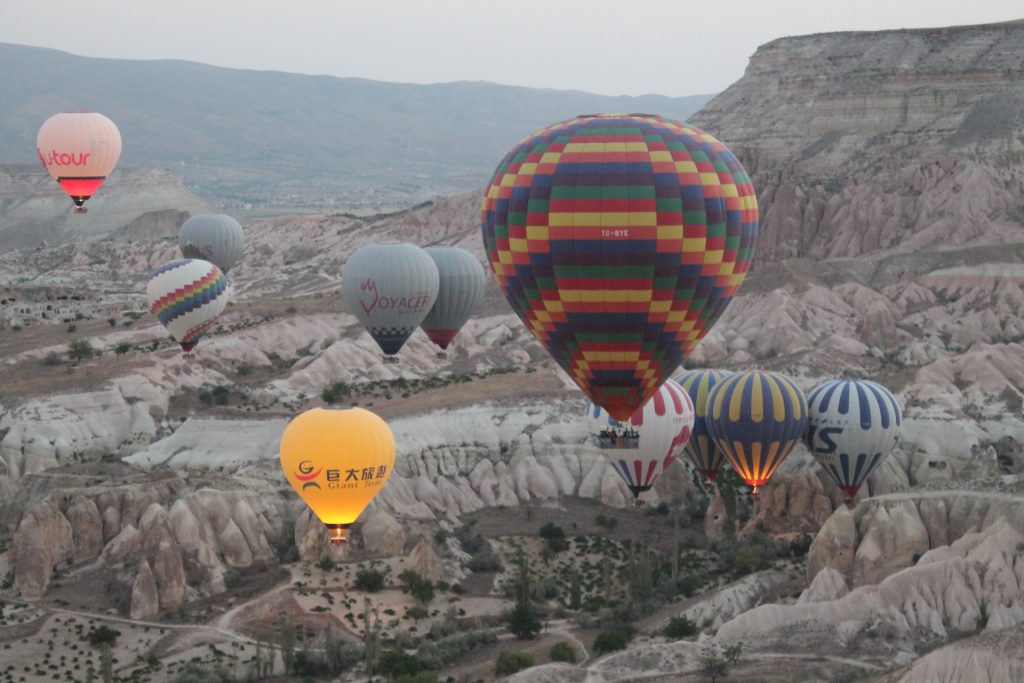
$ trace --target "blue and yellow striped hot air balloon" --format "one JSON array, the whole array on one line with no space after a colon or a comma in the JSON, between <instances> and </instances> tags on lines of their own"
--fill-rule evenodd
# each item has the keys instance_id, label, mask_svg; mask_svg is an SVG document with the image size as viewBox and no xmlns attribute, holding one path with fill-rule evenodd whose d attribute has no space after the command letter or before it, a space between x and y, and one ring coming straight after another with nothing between
<instances>
[{"instance_id":1,"label":"blue and yellow striped hot air balloon","mask_svg":"<svg viewBox=\"0 0 1024 683\"><path fill-rule=\"evenodd\" d=\"M805 395L793 381L777 373L758 371L751 371L730 376L716 385L709 394L706 424L711 437L746 483L754 488L753 494L769 480L784 459L802 437L808 422L808 405Z\"/></svg>"},{"instance_id":2,"label":"blue and yellow striped hot air balloon","mask_svg":"<svg viewBox=\"0 0 1024 683\"><path fill-rule=\"evenodd\" d=\"M721 370L700 369L681 371L673 377L687 392L694 406L695 416L692 435L685 447L685 453L700 474L705 476L710 485L714 483L724 462L725 456L710 437L706 423L708 396L712 388L731 373Z\"/></svg>"}]
</instances>

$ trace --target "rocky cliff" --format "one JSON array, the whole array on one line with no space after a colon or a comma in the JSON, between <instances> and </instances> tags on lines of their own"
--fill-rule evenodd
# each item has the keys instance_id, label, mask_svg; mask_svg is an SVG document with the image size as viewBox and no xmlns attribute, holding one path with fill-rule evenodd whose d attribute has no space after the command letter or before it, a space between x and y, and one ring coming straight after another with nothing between
<instances>
[{"instance_id":1,"label":"rocky cliff","mask_svg":"<svg viewBox=\"0 0 1024 683\"><path fill-rule=\"evenodd\" d=\"M1021 242L1024 196L1024 21L992 25L863 33L840 33L781 38L758 48L743 77L690 119L732 145L752 175L763 212L757 258L762 262L802 256L814 258L847 257L892 248L907 252L964 245Z\"/></svg>"}]
</instances>

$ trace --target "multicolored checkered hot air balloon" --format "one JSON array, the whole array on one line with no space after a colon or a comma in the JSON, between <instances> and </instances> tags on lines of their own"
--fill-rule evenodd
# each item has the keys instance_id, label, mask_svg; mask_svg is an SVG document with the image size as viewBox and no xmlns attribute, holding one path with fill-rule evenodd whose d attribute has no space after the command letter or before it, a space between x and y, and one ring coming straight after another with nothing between
<instances>
[{"instance_id":1,"label":"multicolored checkered hot air balloon","mask_svg":"<svg viewBox=\"0 0 1024 683\"><path fill-rule=\"evenodd\" d=\"M482 233L487 256L508 301L532 333L592 401L624 421L654 393L713 326L744 279L753 257L758 221L756 194L740 162L719 140L696 128L650 114L581 116L538 131L513 148L497 167L482 201Z\"/></svg>"},{"instance_id":2,"label":"multicolored checkered hot air balloon","mask_svg":"<svg viewBox=\"0 0 1024 683\"><path fill-rule=\"evenodd\" d=\"M753 494L768 481L796 443L802 438L808 422L808 407L806 398L798 386L789 379L777 373L758 371L737 373L722 380L711 391L708 397L706 424L711 437L746 483L754 488Z\"/></svg>"},{"instance_id":3,"label":"multicolored checkered hot air balloon","mask_svg":"<svg viewBox=\"0 0 1024 683\"><path fill-rule=\"evenodd\" d=\"M716 446L708 431L706 422L708 402L708 396L715 385L730 374L726 371L706 369L680 371L673 377L687 392L694 405L695 415L693 433L685 448L685 452L699 473L706 477L710 485L714 483L724 463L725 457L721 450Z\"/></svg>"},{"instance_id":4,"label":"multicolored checkered hot air balloon","mask_svg":"<svg viewBox=\"0 0 1024 683\"><path fill-rule=\"evenodd\" d=\"M636 498L655 484L660 476L676 459L691 436L694 419L694 407L685 390L672 380L666 380L646 404L635 411L628 421L619 422L596 404L588 403L586 410L591 435Z\"/></svg>"},{"instance_id":5,"label":"multicolored checkered hot air balloon","mask_svg":"<svg viewBox=\"0 0 1024 683\"><path fill-rule=\"evenodd\" d=\"M809 422L805 440L814 457L851 501L855 498L860 488L897 444L902 420L900 407L892 393L882 385L867 380L853 379L828 380L814 388L808 396Z\"/></svg>"},{"instance_id":6,"label":"multicolored checkered hot air balloon","mask_svg":"<svg viewBox=\"0 0 1024 683\"><path fill-rule=\"evenodd\" d=\"M147 287L147 295L151 311L168 330L186 354L191 352L201 336L211 327L227 305L228 297L228 280L217 266L207 261L198 259L181 259L165 264L152 272Z\"/></svg>"}]
</instances>

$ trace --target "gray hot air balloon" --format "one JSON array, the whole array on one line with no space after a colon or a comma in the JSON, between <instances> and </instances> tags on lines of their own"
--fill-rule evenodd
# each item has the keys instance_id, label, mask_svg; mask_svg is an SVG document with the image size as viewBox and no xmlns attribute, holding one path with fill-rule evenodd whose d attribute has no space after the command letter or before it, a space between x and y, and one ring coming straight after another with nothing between
<instances>
[{"instance_id":1,"label":"gray hot air balloon","mask_svg":"<svg viewBox=\"0 0 1024 683\"><path fill-rule=\"evenodd\" d=\"M189 218L181 227L179 234L179 246L184 257L202 259L212 262L226 273L241 260L244 246L244 235L242 227L234 218L221 214L200 214Z\"/></svg>"},{"instance_id":2,"label":"gray hot air balloon","mask_svg":"<svg viewBox=\"0 0 1024 683\"><path fill-rule=\"evenodd\" d=\"M474 256L464 249L452 247L432 247L424 249L435 262L440 276L440 283L437 301L421 324L422 328L429 338L443 350L447 348L462 327L470 317L483 295L485 277L482 265ZM439 356L444 357L443 351Z\"/></svg>"},{"instance_id":3,"label":"gray hot air balloon","mask_svg":"<svg viewBox=\"0 0 1024 683\"><path fill-rule=\"evenodd\" d=\"M409 243L383 243L363 246L350 256L342 271L342 293L347 306L366 328L387 356L394 356L423 320L437 299L439 284L438 269L433 260L423 249Z\"/></svg>"}]
</instances>

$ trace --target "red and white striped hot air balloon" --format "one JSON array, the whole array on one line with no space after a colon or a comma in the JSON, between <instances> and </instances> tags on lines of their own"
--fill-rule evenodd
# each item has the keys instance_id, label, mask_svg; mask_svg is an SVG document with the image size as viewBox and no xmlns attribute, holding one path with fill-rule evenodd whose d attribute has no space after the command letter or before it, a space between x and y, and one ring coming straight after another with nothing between
<instances>
[{"instance_id":1,"label":"red and white striped hot air balloon","mask_svg":"<svg viewBox=\"0 0 1024 683\"><path fill-rule=\"evenodd\" d=\"M692 402L687 392L672 379L665 381L652 397L625 422L619 422L596 404L588 403L586 412L591 435L636 498L653 486L661 475L682 452L692 433L695 414Z\"/></svg>"},{"instance_id":2,"label":"red and white striped hot air balloon","mask_svg":"<svg viewBox=\"0 0 1024 683\"><path fill-rule=\"evenodd\" d=\"M120 132L114 123L104 115L96 113L59 113L48 119L40 128L37 138L37 151L42 164L74 202L76 214L86 212L83 205L97 190L116 166L122 147Z\"/></svg>"}]
</instances>

